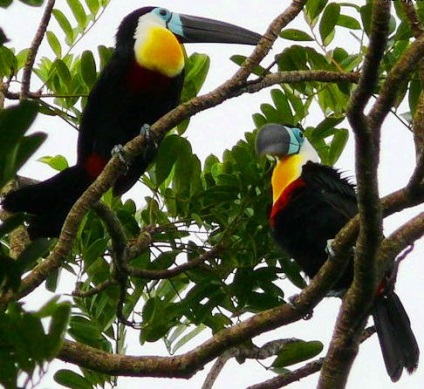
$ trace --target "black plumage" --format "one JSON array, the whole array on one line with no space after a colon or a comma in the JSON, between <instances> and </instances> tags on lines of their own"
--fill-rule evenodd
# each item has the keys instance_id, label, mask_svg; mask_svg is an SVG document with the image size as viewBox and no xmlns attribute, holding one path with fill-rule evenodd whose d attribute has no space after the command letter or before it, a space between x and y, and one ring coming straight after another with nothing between
<instances>
[{"instance_id":1,"label":"black plumage","mask_svg":"<svg viewBox=\"0 0 424 389\"><path fill-rule=\"evenodd\" d=\"M308 277L313 278L328 258L327 245L358 211L355 187L334 168L317 163L318 156L304 137L302 131L298 128L276 124L272 124L264 127L257 137L257 153L270 153L279 157L278 168L274 169L273 184L284 189L274 200L270 220L271 229L276 242L291 257L297 262ZM365 312L364 317L369 313L373 316L387 372L393 382L399 381L404 368L411 373L418 367L419 347L412 330L409 318L399 298L395 293L393 283L388 281L391 275L389 271L376 292L372 312ZM348 289L353 279L353 255L352 260L334 286L334 293L340 296ZM297 176L284 174L285 165L291 172L298 171ZM292 161L298 162L299 166L293 166ZM279 182L280 178L291 182ZM315 161L307 160L311 155Z\"/></svg>"},{"instance_id":2,"label":"black plumage","mask_svg":"<svg viewBox=\"0 0 424 389\"><path fill-rule=\"evenodd\" d=\"M82 115L78 141L76 166L71 167L44 182L7 194L2 203L3 208L11 212L26 212L30 214L28 231L31 239L58 236L67 215L75 202L98 176L109 161L115 146L123 145L138 135L142 129L149 126L178 105L184 81L184 53L181 47L182 42L201 42L234 43L254 45L258 43L261 35L239 27L214 20L173 13L166 9L154 7L144 7L133 12L123 19L117 33L115 50L111 58L100 75L88 97L87 103ZM118 177L113 189L114 195L121 195L133 186L156 156L156 148L154 142L134 159L125 174Z\"/></svg>"}]
</instances>

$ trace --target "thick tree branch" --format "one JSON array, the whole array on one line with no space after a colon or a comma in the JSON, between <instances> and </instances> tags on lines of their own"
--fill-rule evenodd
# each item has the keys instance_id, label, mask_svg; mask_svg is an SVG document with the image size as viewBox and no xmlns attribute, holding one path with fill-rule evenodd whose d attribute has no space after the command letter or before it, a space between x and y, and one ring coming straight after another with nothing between
<instances>
[{"instance_id":1,"label":"thick tree branch","mask_svg":"<svg viewBox=\"0 0 424 389\"><path fill-rule=\"evenodd\" d=\"M47 4L38 28L33 40L31 46L28 51L27 59L23 71L22 82L21 86L20 99L27 99L30 87L30 81L36 56L45 34L48 25L51 17L53 8L55 4L55 0L48 0Z\"/></svg>"},{"instance_id":2,"label":"thick tree branch","mask_svg":"<svg viewBox=\"0 0 424 389\"><path fill-rule=\"evenodd\" d=\"M384 239L379 250L378 260L381 264L382 274L384 274L386 270L392 266L395 259L402 251L419 239L424 235L424 212L422 212L411 219L406 223L400 227L388 237Z\"/></svg>"},{"instance_id":3,"label":"thick tree branch","mask_svg":"<svg viewBox=\"0 0 424 389\"><path fill-rule=\"evenodd\" d=\"M359 234L356 246L354 268L354 279L345 297L339 313L331 343L321 373L318 388L323 389L330 389L344 388L354 359L358 351L360 334L365 326L367 316L363 313L368 312L377 283L376 260L377 251L382 238L382 212L378 189L377 170L379 159L380 128L371 124L364 114L364 110L377 85L379 65L383 57L389 29L390 13L390 2L376 2L374 5L372 30L368 50L364 62L363 70L356 90L353 95L348 112L348 118L355 135L356 157L357 194L359 214Z\"/></svg>"}]
</instances>

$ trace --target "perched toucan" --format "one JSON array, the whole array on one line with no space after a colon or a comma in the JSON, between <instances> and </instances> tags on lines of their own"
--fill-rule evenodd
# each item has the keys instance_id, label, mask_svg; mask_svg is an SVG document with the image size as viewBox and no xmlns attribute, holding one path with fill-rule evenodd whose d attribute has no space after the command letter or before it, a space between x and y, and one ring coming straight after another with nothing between
<instances>
[{"instance_id":1,"label":"perched toucan","mask_svg":"<svg viewBox=\"0 0 424 389\"><path fill-rule=\"evenodd\" d=\"M259 155L267 154L276 156L278 160L272 175L273 202L270 218L270 228L277 244L292 258L297 262L308 277L313 278L328 257L327 242L335 237L341 228L358 212L355 189L348 179L341 177L340 173L331 167L320 164L318 154L304 136L302 129L287 125L277 124L267 124L259 131L256 142L256 148ZM417 367L419 358L419 348L411 328L408 316L399 298L394 292L392 283L387 283L387 287L381 287L376 295L372 313L387 371L393 382L398 381L404 368L409 372L413 372ZM353 280L353 263L351 262L345 272L334 286L334 292L341 296Z\"/></svg>"},{"instance_id":2,"label":"perched toucan","mask_svg":"<svg viewBox=\"0 0 424 389\"><path fill-rule=\"evenodd\" d=\"M100 173L110 158L112 149L116 146L124 144L139 134L144 125L150 125L178 105L183 83L185 60L182 44L194 42L228 43L256 45L261 38L259 34L224 22L174 13L164 8L152 7L144 7L133 12L124 18L118 29L115 50L110 60L100 75L88 98L81 120L78 142L76 165L39 184L23 188L7 195L2 202L3 209L13 212L26 212L31 215L28 231L31 238L58 236L70 208ZM120 195L132 187L154 158L157 151L152 147L133 161L125 175L119 177L113 189L115 195Z\"/></svg>"}]
</instances>

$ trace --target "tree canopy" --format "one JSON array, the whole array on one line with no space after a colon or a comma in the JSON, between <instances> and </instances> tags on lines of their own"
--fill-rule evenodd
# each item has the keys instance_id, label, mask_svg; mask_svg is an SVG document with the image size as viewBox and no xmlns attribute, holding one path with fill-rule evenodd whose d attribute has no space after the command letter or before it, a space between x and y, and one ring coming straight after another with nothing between
<instances>
[{"instance_id":1,"label":"tree canopy","mask_svg":"<svg viewBox=\"0 0 424 389\"><path fill-rule=\"evenodd\" d=\"M211 92L198 96L209 70L209 60L206 54L191 54L187 59L182 104L150 127L153 134L165 134L155 162L140 180L146 193L140 207L134 200L113 197L110 188L125 166L119 158L114 156L103 172L72 208L59 239L40 239L30 242L25 231L25 215L0 215L0 382L5 388L31 387L56 358L79 366L79 373L61 367L55 374L56 383L71 388L116 387L120 376L189 378L215 360L203 388L210 388L228 359L237 359L243 372L243 360L271 358L269 379L251 388L278 388L320 371L319 388L344 388L360 343L373 334L373 328L364 329L360 313L367 312L377 281L388 267L424 233L424 213L414 216L381 241L377 239L385 217L424 202L424 99L422 94L424 42L424 2L366 1L361 4L323 0L295 0L276 13L258 46L248 58L235 53L231 58L240 68L228 81ZM185 135L191 116L246 93L254 93L268 89L273 103L263 103L252 115L256 129L267 123L301 123L324 164L336 164L350 135L355 138L356 178L360 213L336 236L332 246L336 255L309 284L296 264L276 247L269 234L268 215L272 199L269 178L275 161L255 156L255 130L218 156L212 155L201 162ZM0 186L5 192L15 185L16 174L47 137L41 132L26 134L37 116L56 115L77 129L89 92L114 49L102 45L79 53L74 47L101 17L110 0L77 0L55 5L55 0L22 1L30 6L46 7L29 48L10 47L5 31L0 30ZM356 246L354 283L342 302L333 337L325 356L318 357L324 346L320 339L305 342L292 333L286 340L276 333L275 340L261 346L255 343L256 336L304 319L327 294L345 264L347 251ZM381 199L377 174L381 137L386 135L383 124L389 115L395 115L404 131L414 137L416 166L405 186ZM37 311L27 311L20 301L40 287L54 292L65 273L74 281L66 296L57 295ZM133 356L126 353L129 333L137 335L140 344L164 341L170 356ZM123 147L128 161L143 151L145 138L142 134ZM282 280L287 279L303 291L295 298L295 308L288 301ZM57 171L69 166L64 156L49 156L41 160ZM37 57L39 46L45 39L53 52L49 57ZM339 34L350 33L357 45L348 48L340 43ZM313 109L319 112L320 120L312 123L307 117ZM295 29L291 23L302 17L306 29ZM273 48L271 65L264 65L263 60ZM277 50L274 42L285 40L285 49ZM14 0L2 0L0 6L6 9ZM29 180L18 177L20 186ZM191 350L180 354L181 346Z\"/></svg>"}]
</instances>

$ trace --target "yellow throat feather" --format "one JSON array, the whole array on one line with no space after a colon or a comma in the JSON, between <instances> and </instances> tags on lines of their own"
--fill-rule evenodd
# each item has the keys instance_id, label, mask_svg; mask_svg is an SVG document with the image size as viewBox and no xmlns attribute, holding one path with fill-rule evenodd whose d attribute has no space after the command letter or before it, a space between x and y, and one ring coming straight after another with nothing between
<instances>
[{"instance_id":1,"label":"yellow throat feather","mask_svg":"<svg viewBox=\"0 0 424 389\"><path fill-rule=\"evenodd\" d=\"M184 54L182 46L172 32L161 26L149 23L138 27L135 34L135 56L138 64L147 69L158 72L168 77L174 77L180 74L184 67Z\"/></svg>"}]
</instances>

